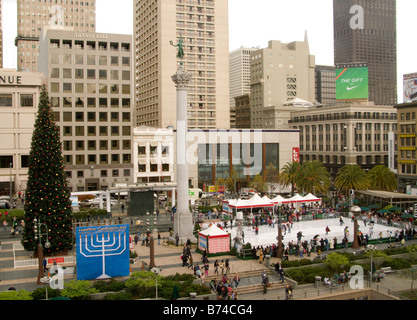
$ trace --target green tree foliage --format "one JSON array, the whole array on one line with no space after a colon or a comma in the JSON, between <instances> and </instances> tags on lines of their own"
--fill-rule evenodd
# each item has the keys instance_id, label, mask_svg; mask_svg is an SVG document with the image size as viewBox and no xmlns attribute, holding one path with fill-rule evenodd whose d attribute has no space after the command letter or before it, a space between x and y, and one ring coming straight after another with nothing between
<instances>
[{"instance_id":1,"label":"green tree foliage","mask_svg":"<svg viewBox=\"0 0 417 320\"><path fill-rule=\"evenodd\" d=\"M337 253L334 252L329 254L324 262L333 272L340 272L342 267L346 266L349 262L349 259L345 256L341 254Z\"/></svg>"},{"instance_id":2,"label":"green tree foliage","mask_svg":"<svg viewBox=\"0 0 417 320\"><path fill-rule=\"evenodd\" d=\"M398 182L397 178L394 172L393 172L387 167L383 165L377 165L368 172L368 177L370 184L370 188L374 190L393 191L397 190L397 186Z\"/></svg>"},{"instance_id":3,"label":"green tree foliage","mask_svg":"<svg viewBox=\"0 0 417 320\"><path fill-rule=\"evenodd\" d=\"M93 285L90 281L86 280L72 280L69 282L64 284L64 289L61 290L61 296L69 298L73 300L79 300L88 299L91 294L97 293L100 291L93 287Z\"/></svg>"},{"instance_id":4,"label":"green tree foliage","mask_svg":"<svg viewBox=\"0 0 417 320\"><path fill-rule=\"evenodd\" d=\"M264 192L266 191L267 187L267 186L262 175L261 174L257 174L251 181L249 185L252 189L253 188L259 192L263 193Z\"/></svg>"},{"instance_id":5,"label":"green tree foliage","mask_svg":"<svg viewBox=\"0 0 417 320\"><path fill-rule=\"evenodd\" d=\"M62 149L60 138L59 129L55 122L47 91L44 84L41 91L38 111L33 133L29 158L29 163L27 187L25 193L25 225L23 231L23 236L22 243L26 251L37 251L39 241L35 240L34 227L34 218L48 226L48 240L51 244L50 248L44 250L46 254L57 252L62 252L72 248L72 233L70 192L67 186L66 175L63 164ZM46 233L45 227L41 229L42 233ZM43 240L47 237L43 235Z\"/></svg>"},{"instance_id":6,"label":"green tree foliage","mask_svg":"<svg viewBox=\"0 0 417 320\"><path fill-rule=\"evenodd\" d=\"M351 189L356 190L366 190L369 186L369 181L366 172L358 165L345 165L339 170L335 179L335 186L340 190L346 193Z\"/></svg>"},{"instance_id":7,"label":"green tree foliage","mask_svg":"<svg viewBox=\"0 0 417 320\"><path fill-rule=\"evenodd\" d=\"M16 290L12 290L8 291L4 291L0 292L0 300L33 300L31 293L30 291L24 290L14 291Z\"/></svg>"},{"instance_id":8,"label":"green tree foliage","mask_svg":"<svg viewBox=\"0 0 417 320\"><path fill-rule=\"evenodd\" d=\"M314 161L310 162L305 162L302 164L296 179L299 191L307 193L326 194L330 186L330 175L327 170L324 166L320 161Z\"/></svg>"},{"instance_id":9,"label":"green tree foliage","mask_svg":"<svg viewBox=\"0 0 417 320\"><path fill-rule=\"evenodd\" d=\"M291 186L291 194L293 197L294 193L295 187L301 166L299 162L288 162L281 170L281 180L284 186L292 185Z\"/></svg>"},{"instance_id":10,"label":"green tree foliage","mask_svg":"<svg viewBox=\"0 0 417 320\"><path fill-rule=\"evenodd\" d=\"M155 295L156 278L155 274L150 271L141 271L139 272L133 272L125 283L126 287L130 289L137 294L143 297L148 296L151 291ZM158 288L162 287L161 286L161 276L157 274L158 280Z\"/></svg>"}]
</instances>

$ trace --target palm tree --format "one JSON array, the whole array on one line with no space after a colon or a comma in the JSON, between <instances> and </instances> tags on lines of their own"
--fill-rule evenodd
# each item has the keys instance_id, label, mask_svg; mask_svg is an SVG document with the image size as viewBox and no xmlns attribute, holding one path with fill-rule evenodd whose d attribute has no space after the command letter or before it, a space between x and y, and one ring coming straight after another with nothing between
<instances>
[{"instance_id":1,"label":"palm tree","mask_svg":"<svg viewBox=\"0 0 417 320\"><path fill-rule=\"evenodd\" d=\"M331 184L330 179L330 175L327 170L324 166L320 161L313 161L311 162L305 162L301 165L301 169L297 178L297 185L302 192L309 193L326 193Z\"/></svg>"},{"instance_id":2,"label":"palm tree","mask_svg":"<svg viewBox=\"0 0 417 320\"><path fill-rule=\"evenodd\" d=\"M282 168L281 173L282 182L284 186L292 185L291 186L291 194L293 197L294 193L294 187L297 181L297 177L301 166L299 162L289 162Z\"/></svg>"},{"instance_id":3,"label":"palm tree","mask_svg":"<svg viewBox=\"0 0 417 320\"><path fill-rule=\"evenodd\" d=\"M368 172L368 177L370 184L370 189L379 190L389 191L393 191L397 190L398 181L395 173L393 172L387 167L383 165L377 165Z\"/></svg>"},{"instance_id":4,"label":"palm tree","mask_svg":"<svg viewBox=\"0 0 417 320\"><path fill-rule=\"evenodd\" d=\"M335 179L335 186L340 190L347 193L350 189L357 190L366 190L369 186L369 182L366 171L358 165L353 165L347 164L339 170Z\"/></svg>"}]
</instances>

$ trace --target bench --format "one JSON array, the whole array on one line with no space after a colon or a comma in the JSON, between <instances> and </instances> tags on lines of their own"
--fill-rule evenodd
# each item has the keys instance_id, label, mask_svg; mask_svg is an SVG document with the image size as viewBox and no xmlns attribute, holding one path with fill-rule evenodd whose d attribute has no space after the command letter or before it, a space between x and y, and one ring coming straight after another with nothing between
<instances>
[{"instance_id":1,"label":"bench","mask_svg":"<svg viewBox=\"0 0 417 320\"><path fill-rule=\"evenodd\" d=\"M385 268L381 268L381 272L386 273L384 274L394 273L394 269L393 271L391 267L383 267Z\"/></svg>"}]
</instances>

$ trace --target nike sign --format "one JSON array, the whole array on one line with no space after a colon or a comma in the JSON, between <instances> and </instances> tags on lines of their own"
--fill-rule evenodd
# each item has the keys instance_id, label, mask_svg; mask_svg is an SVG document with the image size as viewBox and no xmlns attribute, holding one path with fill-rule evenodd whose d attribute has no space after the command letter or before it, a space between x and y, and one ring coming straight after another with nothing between
<instances>
[{"instance_id":1,"label":"nike sign","mask_svg":"<svg viewBox=\"0 0 417 320\"><path fill-rule=\"evenodd\" d=\"M352 90L357 87L359 86L355 86L353 87L347 87L348 92L349 91Z\"/></svg>"}]
</instances>

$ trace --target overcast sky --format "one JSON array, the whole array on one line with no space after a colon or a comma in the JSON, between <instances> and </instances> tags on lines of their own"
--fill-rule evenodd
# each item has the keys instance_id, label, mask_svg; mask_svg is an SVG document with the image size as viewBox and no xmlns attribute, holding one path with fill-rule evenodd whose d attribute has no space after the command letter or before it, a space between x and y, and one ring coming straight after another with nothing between
<instances>
[{"instance_id":1,"label":"overcast sky","mask_svg":"<svg viewBox=\"0 0 417 320\"><path fill-rule=\"evenodd\" d=\"M332 6L333 0L316 0L229 0L229 50L232 51L241 47L267 47L269 40L279 40L283 42L303 41L305 32L307 30L311 54L316 55L316 64L333 65L333 27ZM403 74L417 72L417 61L415 54L417 47L413 28L417 6L417 0L397 0L397 47L398 91L399 102L402 102L402 80ZM96 0L96 32L132 34L133 23L132 0ZM4 68L16 68L16 53L14 43L17 28L16 21L16 0L3 0L3 14Z\"/></svg>"}]
</instances>

